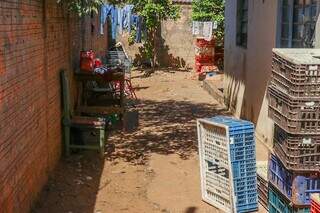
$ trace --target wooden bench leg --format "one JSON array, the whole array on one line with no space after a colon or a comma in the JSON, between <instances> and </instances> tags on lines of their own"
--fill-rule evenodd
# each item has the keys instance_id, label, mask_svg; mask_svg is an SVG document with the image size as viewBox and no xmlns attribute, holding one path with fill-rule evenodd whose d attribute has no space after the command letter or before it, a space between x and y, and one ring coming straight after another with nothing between
<instances>
[{"instance_id":1,"label":"wooden bench leg","mask_svg":"<svg viewBox=\"0 0 320 213\"><path fill-rule=\"evenodd\" d=\"M99 131L99 135L100 139L99 137L100 152L101 157L104 158L105 150L105 136L106 132L105 128L101 129Z\"/></svg>"},{"instance_id":2,"label":"wooden bench leg","mask_svg":"<svg viewBox=\"0 0 320 213\"><path fill-rule=\"evenodd\" d=\"M70 127L65 125L64 128L64 138L65 152L66 156L69 156L70 154Z\"/></svg>"}]
</instances>

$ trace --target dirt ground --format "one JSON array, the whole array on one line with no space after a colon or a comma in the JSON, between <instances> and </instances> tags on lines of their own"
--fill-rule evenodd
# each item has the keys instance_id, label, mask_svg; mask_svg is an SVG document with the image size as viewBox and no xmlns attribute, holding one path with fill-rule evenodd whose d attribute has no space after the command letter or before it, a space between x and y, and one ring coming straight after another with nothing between
<instances>
[{"instance_id":1,"label":"dirt ground","mask_svg":"<svg viewBox=\"0 0 320 213\"><path fill-rule=\"evenodd\" d=\"M144 213L155 212L190 213L203 212L218 213L219 211L201 200L199 166L196 143L197 143L195 118L209 117L220 114L227 114L226 110L222 107L206 92L202 89L200 84L197 80L193 80L190 72L168 72L158 71L150 77L142 78L140 72L134 72L133 83L141 102L138 106L140 123L138 130L132 133L113 132L108 139L107 152L104 160L99 159L99 154L92 152L73 154L69 159L62 159L49 182L39 197L39 202L34 206L33 213L114 213L121 212ZM261 145L257 145L257 160L266 160L268 151ZM261 206L259 213L266 212Z\"/></svg>"}]
</instances>

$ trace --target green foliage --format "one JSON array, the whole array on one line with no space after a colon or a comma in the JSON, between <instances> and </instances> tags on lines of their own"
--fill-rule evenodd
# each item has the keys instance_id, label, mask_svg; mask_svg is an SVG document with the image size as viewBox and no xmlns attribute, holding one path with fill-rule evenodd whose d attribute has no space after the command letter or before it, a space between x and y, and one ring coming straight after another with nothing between
<instances>
[{"instance_id":1,"label":"green foliage","mask_svg":"<svg viewBox=\"0 0 320 213\"><path fill-rule=\"evenodd\" d=\"M192 9L192 19L195 21L216 21L218 25L218 29L216 30L215 31L215 37L217 38L218 42L223 42L224 32L224 24L225 16L224 18L225 1L223 0L193 0Z\"/></svg>"},{"instance_id":2,"label":"green foliage","mask_svg":"<svg viewBox=\"0 0 320 213\"><path fill-rule=\"evenodd\" d=\"M128 0L126 3L134 5L134 12L144 18L144 24L147 31L147 35L143 36L142 38L144 42L144 54L152 61L152 65L155 66L155 39L157 28L161 25L161 21L170 19L177 20L180 16L180 8L178 5L174 5L171 0Z\"/></svg>"},{"instance_id":3,"label":"green foliage","mask_svg":"<svg viewBox=\"0 0 320 213\"><path fill-rule=\"evenodd\" d=\"M171 1L169 0L160 0L162 1L156 0L129 0L129 3L133 4L135 6L134 9L137 14L143 16L144 18L147 29L153 29L159 26L160 22L163 20L171 19L175 20L180 17L179 16L180 12L180 7L176 5L173 5Z\"/></svg>"},{"instance_id":4,"label":"green foliage","mask_svg":"<svg viewBox=\"0 0 320 213\"><path fill-rule=\"evenodd\" d=\"M155 47L154 43L155 37L155 33L157 29L160 25L162 20L172 19L175 20L180 17L180 8L178 5L174 5L171 0L107 0L57 0L58 3L62 3L66 5L70 11L76 12L79 16L82 16L93 13L98 13L100 7L104 3L112 4L122 6L125 4L134 4L134 12L144 18L144 24L147 31L147 35L142 37L144 43L145 53L149 59L153 59L155 54ZM133 28L133 31L129 38L129 43L133 43L135 35L135 31Z\"/></svg>"},{"instance_id":5,"label":"green foliage","mask_svg":"<svg viewBox=\"0 0 320 213\"><path fill-rule=\"evenodd\" d=\"M65 4L67 6L68 10L74 12L80 16L89 15L87 14L95 13L97 14L101 5L106 1L104 0L57 0L57 3Z\"/></svg>"}]
</instances>

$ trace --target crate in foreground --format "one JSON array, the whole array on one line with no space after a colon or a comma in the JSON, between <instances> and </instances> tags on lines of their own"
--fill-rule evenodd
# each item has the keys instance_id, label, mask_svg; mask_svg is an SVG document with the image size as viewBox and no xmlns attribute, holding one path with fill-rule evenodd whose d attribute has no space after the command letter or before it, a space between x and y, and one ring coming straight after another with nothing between
<instances>
[{"instance_id":1,"label":"crate in foreground","mask_svg":"<svg viewBox=\"0 0 320 213\"><path fill-rule=\"evenodd\" d=\"M306 206L310 205L310 197L312 193L320 193L320 176L319 172L298 173L292 172L286 169L281 162L276 156L271 154L269 162L269 171L268 173L269 185L273 185L280 192L291 202L293 206Z\"/></svg>"},{"instance_id":2,"label":"crate in foreground","mask_svg":"<svg viewBox=\"0 0 320 213\"><path fill-rule=\"evenodd\" d=\"M320 213L320 194L312 194L311 197L311 213Z\"/></svg>"},{"instance_id":3,"label":"crate in foreground","mask_svg":"<svg viewBox=\"0 0 320 213\"><path fill-rule=\"evenodd\" d=\"M303 172L309 172L320 171L320 137L316 135L306 135L292 134L288 133L281 128L275 124L274 133L274 151L277 156L288 170L298 171Z\"/></svg>"},{"instance_id":4,"label":"crate in foreground","mask_svg":"<svg viewBox=\"0 0 320 213\"><path fill-rule=\"evenodd\" d=\"M258 210L258 198L257 185L256 162L255 146L254 131L254 125L250 122L223 116L219 116L208 119L200 119L197 121L199 153L200 157L201 179L201 187L203 200L216 207L226 212L233 212L242 213L254 211Z\"/></svg>"},{"instance_id":5,"label":"crate in foreground","mask_svg":"<svg viewBox=\"0 0 320 213\"><path fill-rule=\"evenodd\" d=\"M271 185L269 185L269 191L268 195L269 203L268 210L269 208L269 213L310 213L310 208L308 207L303 207L299 208L295 207L292 206L290 200L289 200L279 191Z\"/></svg>"}]
</instances>

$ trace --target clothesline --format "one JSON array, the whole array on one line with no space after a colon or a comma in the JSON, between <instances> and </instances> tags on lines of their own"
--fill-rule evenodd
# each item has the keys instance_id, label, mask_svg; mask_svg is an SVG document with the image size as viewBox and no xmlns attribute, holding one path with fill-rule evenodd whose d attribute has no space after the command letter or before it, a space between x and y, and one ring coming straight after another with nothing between
<instances>
[{"instance_id":1,"label":"clothesline","mask_svg":"<svg viewBox=\"0 0 320 213\"><path fill-rule=\"evenodd\" d=\"M126 30L130 33L131 33L132 25L135 29L136 31L136 35L135 42L140 44L142 35L143 17L133 14L133 5L127 5L122 8L117 7L113 5L105 4L101 7L101 15L100 20L101 24L100 29L100 34L104 34L104 26L109 16L111 19L111 29L112 39L116 39L117 38L117 34L123 34L123 31Z\"/></svg>"},{"instance_id":2,"label":"clothesline","mask_svg":"<svg viewBox=\"0 0 320 213\"><path fill-rule=\"evenodd\" d=\"M213 35L213 30L217 28L217 23L215 22L210 21L206 22L197 21L193 21L193 31L192 29L193 35L201 36L208 40L212 40L211 39Z\"/></svg>"}]
</instances>

